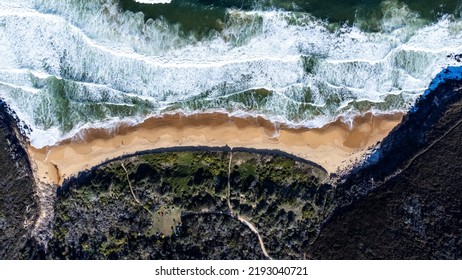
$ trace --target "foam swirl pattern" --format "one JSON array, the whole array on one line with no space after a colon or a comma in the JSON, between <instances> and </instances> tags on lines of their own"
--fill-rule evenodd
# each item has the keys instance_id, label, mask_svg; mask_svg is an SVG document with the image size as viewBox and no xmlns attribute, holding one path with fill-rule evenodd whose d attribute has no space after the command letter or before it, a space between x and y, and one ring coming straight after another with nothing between
<instances>
[{"instance_id":1,"label":"foam swirl pattern","mask_svg":"<svg viewBox=\"0 0 462 280\"><path fill-rule=\"evenodd\" d=\"M24 0L13 2L0 0L0 97L10 104L23 122L33 129L30 133L31 144L37 147L54 144L61 139L72 136L85 127L111 127L122 121L136 123L150 116L179 111L189 114L204 112L223 111L233 115L259 115L272 120L295 126L319 127L341 116L349 117L371 111L378 113L408 110L418 96L423 93L434 76L448 65L461 65L453 56L462 52L462 21L451 15L444 15L433 21L424 19L401 3L386 2L383 18L379 19L380 31L368 31L357 25L335 25L325 20L318 19L306 12L271 9L244 9L226 8L224 21L217 20L218 28L199 33L185 30L179 23L172 23L166 18L146 18L143 14L121 9L119 1L111 0Z\"/></svg>"}]
</instances>

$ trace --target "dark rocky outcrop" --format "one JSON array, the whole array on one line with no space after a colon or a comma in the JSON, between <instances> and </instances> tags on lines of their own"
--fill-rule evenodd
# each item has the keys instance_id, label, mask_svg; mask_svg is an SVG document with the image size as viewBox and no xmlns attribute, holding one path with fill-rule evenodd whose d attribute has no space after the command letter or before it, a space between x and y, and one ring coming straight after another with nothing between
<instances>
[{"instance_id":1,"label":"dark rocky outcrop","mask_svg":"<svg viewBox=\"0 0 462 280\"><path fill-rule=\"evenodd\" d=\"M450 79L428 92L421 98L399 126L385 139L378 149L365 164L356 168L337 187L336 201L341 205L324 227L315 243L310 248L311 258L320 259L462 259L462 145L462 82L458 79Z\"/></svg>"},{"instance_id":2,"label":"dark rocky outcrop","mask_svg":"<svg viewBox=\"0 0 462 280\"><path fill-rule=\"evenodd\" d=\"M1 172L0 181L0 259L17 259L23 257L21 252L29 238L37 216L37 205L35 199L35 182L32 174L31 167L28 157L21 143L22 139L18 139L18 120L13 117L14 113L0 99L0 168Z\"/></svg>"},{"instance_id":3,"label":"dark rocky outcrop","mask_svg":"<svg viewBox=\"0 0 462 280\"><path fill-rule=\"evenodd\" d=\"M27 155L18 136L17 122L6 105L0 102L0 163L3 175L0 180L0 258L78 259L261 259L265 257L255 232L238 218L243 218L257 228L270 256L280 259L462 259L462 138L462 83L456 68L449 68L441 73L400 124L371 153L369 157L346 174L328 180L326 171L320 166L279 152L242 149L196 147L162 149L154 151L141 151L133 155L113 159L66 181L51 199L36 199L35 185ZM38 213L37 201L44 200L53 211L49 221L42 223L41 238L30 235Z\"/></svg>"}]
</instances>

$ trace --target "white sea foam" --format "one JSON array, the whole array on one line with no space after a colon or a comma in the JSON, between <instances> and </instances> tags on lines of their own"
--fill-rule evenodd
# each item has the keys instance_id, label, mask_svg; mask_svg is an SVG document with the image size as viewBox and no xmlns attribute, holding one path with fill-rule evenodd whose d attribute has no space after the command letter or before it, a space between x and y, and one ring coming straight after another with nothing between
<instances>
[{"instance_id":1,"label":"white sea foam","mask_svg":"<svg viewBox=\"0 0 462 280\"><path fill-rule=\"evenodd\" d=\"M408 109L418 95L423 93L432 79L444 66L461 64L447 55L462 52L461 22L448 16L433 24L425 25L417 16L402 8L388 14L383 23L384 32L368 33L356 27L343 27L333 32L329 30L326 23L306 15L277 11L247 11L229 10L224 30L200 39L182 32L178 25L172 25L161 19L144 21L142 13L122 12L113 0L66 0L60 1L34 0L11 3L6 0L0 0L0 97L9 103L27 125L33 128L30 138L33 145L39 147L53 144L60 139L77 135L84 127L111 127L121 120L136 123L147 117L177 110L188 114L200 112L220 111L235 115L259 115L271 120L299 126L319 127L341 115L360 114L366 110L380 112ZM259 93L247 94L258 89L265 89L265 97ZM297 16L295 23L288 19Z\"/></svg>"}]
</instances>

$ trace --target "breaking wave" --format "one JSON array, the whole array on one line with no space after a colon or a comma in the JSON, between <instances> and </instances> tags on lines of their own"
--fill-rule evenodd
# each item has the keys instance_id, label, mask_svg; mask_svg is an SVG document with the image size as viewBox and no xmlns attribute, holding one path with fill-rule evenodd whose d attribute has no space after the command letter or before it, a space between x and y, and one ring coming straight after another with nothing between
<instances>
[{"instance_id":1,"label":"breaking wave","mask_svg":"<svg viewBox=\"0 0 462 280\"><path fill-rule=\"evenodd\" d=\"M114 0L25 0L14 2L0 0L0 97L9 103L19 116L32 130L29 135L32 145L39 147L50 145L77 132L84 127L112 125L121 121L137 123L150 116L179 111L188 114L219 111L233 115L258 116L295 126L319 127L342 116L353 116L367 112L384 113L407 110L425 90L434 76L449 65L460 65L453 55L462 53L462 21L453 15L442 15L436 20L426 20L399 2L387 1L382 3L383 16L374 23L380 26L378 32L362 28L368 24L359 19L353 24L337 24L316 18L307 12L264 9L247 10L226 8L224 18L215 20L217 28L210 28L207 32L186 30L178 23L170 22L166 17L148 18L142 13L122 9L119 2Z\"/></svg>"}]
</instances>

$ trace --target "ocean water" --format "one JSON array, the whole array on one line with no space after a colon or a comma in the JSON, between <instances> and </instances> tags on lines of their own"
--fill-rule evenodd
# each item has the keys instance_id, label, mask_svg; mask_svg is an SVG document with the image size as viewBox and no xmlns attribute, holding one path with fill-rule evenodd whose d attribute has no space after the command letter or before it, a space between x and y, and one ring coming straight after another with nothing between
<instances>
[{"instance_id":1,"label":"ocean water","mask_svg":"<svg viewBox=\"0 0 462 280\"><path fill-rule=\"evenodd\" d=\"M17 113L20 119L32 129L29 135L32 146L41 147L71 136L88 127L105 127L109 129L121 122L138 123L149 117L175 112L190 114L216 111L245 116L257 115L293 126L319 127L342 116L346 119L366 112L385 113L408 110L418 96L423 94L436 74L446 67L462 65L453 56L462 53L462 2L451 0L409 0L405 1L349 0L345 1L321 0L304 1L184 0L16 0L0 0L0 95Z\"/></svg>"}]
</instances>

